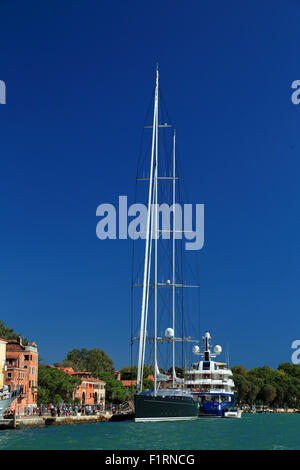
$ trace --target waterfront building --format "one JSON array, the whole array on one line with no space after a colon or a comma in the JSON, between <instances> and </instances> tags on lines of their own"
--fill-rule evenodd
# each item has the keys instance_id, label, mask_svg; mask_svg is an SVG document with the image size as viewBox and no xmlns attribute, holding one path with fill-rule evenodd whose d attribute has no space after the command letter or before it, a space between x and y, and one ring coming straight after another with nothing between
<instances>
[{"instance_id":1,"label":"waterfront building","mask_svg":"<svg viewBox=\"0 0 300 470\"><path fill-rule=\"evenodd\" d=\"M105 398L106 382L99 379L92 377L92 372L82 371L74 371L72 367L58 367L58 369L62 370L72 376L77 377L81 379L81 384L75 389L74 387L73 400L77 397L82 405L100 405L104 410L105 406Z\"/></svg>"},{"instance_id":2,"label":"waterfront building","mask_svg":"<svg viewBox=\"0 0 300 470\"><path fill-rule=\"evenodd\" d=\"M26 346L22 344L20 336L18 340L7 340L6 349L6 367L4 383L8 386L10 391L18 390L19 396L11 406L10 412L15 410L17 415L25 415L31 413L37 407L38 363L38 349L35 343Z\"/></svg>"},{"instance_id":3,"label":"waterfront building","mask_svg":"<svg viewBox=\"0 0 300 470\"><path fill-rule=\"evenodd\" d=\"M79 398L82 404L86 404L93 405L91 404L102 405L103 410L105 407L105 393L106 383L99 379L92 377L92 373L88 372L73 372L72 375L77 377L81 379L81 384L76 390L74 395L74 399Z\"/></svg>"},{"instance_id":4,"label":"waterfront building","mask_svg":"<svg viewBox=\"0 0 300 470\"><path fill-rule=\"evenodd\" d=\"M129 387L136 386L137 382L137 380L136 379L132 379L122 380L119 378L119 379L124 387ZM154 383L154 379L153 375L148 375L147 379L150 380L152 380Z\"/></svg>"},{"instance_id":5,"label":"waterfront building","mask_svg":"<svg viewBox=\"0 0 300 470\"><path fill-rule=\"evenodd\" d=\"M121 380L122 385L125 387L132 387L132 386L136 387L136 385L137 381L135 380Z\"/></svg>"},{"instance_id":6,"label":"waterfront building","mask_svg":"<svg viewBox=\"0 0 300 470\"><path fill-rule=\"evenodd\" d=\"M4 380L6 361L6 347L7 341L1 338L0 339L0 389L2 389L4 384Z\"/></svg>"}]
</instances>

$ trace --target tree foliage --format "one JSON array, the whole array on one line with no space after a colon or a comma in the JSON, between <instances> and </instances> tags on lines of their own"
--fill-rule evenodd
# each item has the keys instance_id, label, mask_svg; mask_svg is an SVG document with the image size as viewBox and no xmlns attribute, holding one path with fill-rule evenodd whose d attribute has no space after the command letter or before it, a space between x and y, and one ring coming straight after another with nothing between
<instances>
[{"instance_id":1,"label":"tree foliage","mask_svg":"<svg viewBox=\"0 0 300 470\"><path fill-rule=\"evenodd\" d=\"M43 366L39 366L38 373L38 404L52 403L58 403L62 400L67 403L71 403L73 394L74 388L79 386L81 382L79 378L71 376L63 371L55 368L50 368Z\"/></svg>"},{"instance_id":2,"label":"tree foliage","mask_svg":"<svg viewBox=\"0 0 300 470\"><path fill-rule=\"evenodd\" d=\"M22 344L27 345L29 344L28 340L21 335L15 332L13 328L9 328L9 327L5 325L3 321L0 321L0 338L7 340L17 340L20 336L22 339Z\"/></svg>"},{"instance_id":3,"label":"tree foliage","mask_svg":"<svg viewBox=\"0 0 300 470\"><path fill-rule=\"evenodd\" d=\"M112 359L102 350L96 348L89 350L84 348L80 349L74 349L67 353L67 357L61 362L64 367L70 366L76 371L88 371L92 373L93 377L100 378L100 376L103 372L107 372L113 376L114 370L114 365Z\"/></svg>"},{"instance_id":4,"label":"tree foliage","mask_svg":"<svg viewBox=\"0 0 300 470\"><path fill-rule=\"evenodd\" d=\"M243 366L238 366L232 367L233 377L237 394L237 399L238 403L256 404L277 407L283 407L300 408L300 365L296 365L288 363L284 363L279 365L277 370L271 368L267 366L260 367L251 369L247 371Z\"/></svg>"},{"instance_id":5,"label":"tree foliage","mask_svg":"<svg viewBox=\"0 0 300 470\"><path fill-rule=\"evenodd\" d=\"M110 403L115 403L119 404L125 401L129 398L129 392L123 385L121 381L117 380L107 371L102 371L98 376L98 378L106 382L106 401Z\"/></svg>"},{"instance_id":6,"label":"tree foliage","mask_svg":"<svg viewBox=\"0 0 300 470\"><path fill-rule=\"evenodd\" d=\"M110 403L121 403L127 400L129 394L127 389L123 386L122 382L115 379L114 374L115 368L112 359L102 350L96 348L89 350L84 348L80 349L74 349L68 353L66 358L61 362L64 367L70 366L76 371L86 371L91 372L93 377L97 378L106 382L106 401Z\"/></svg>"},{"instance_id":7,"label":"tree foliage","mask_svg":"<svg viewBox=\"0 0 300 470\"><path fill-rule=\"evenodd\" d=\"M120 370L121 380L136 380L137 378L137 366L131 366L133 367L127 366L129 367L124 367ZM147 379L149 375L153 375L154 374L154 370L153 366L144 365L143 374L143 379Z\"/></svg>"}]
</instances>

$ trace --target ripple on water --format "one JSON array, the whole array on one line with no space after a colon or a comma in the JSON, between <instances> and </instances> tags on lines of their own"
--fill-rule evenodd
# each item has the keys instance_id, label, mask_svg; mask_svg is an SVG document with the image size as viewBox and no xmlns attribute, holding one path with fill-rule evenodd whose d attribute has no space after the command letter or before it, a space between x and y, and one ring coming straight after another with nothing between
<instances>
[{"instance_id":1,"label":"ripple on water","mask_svg":"<svg viewBox=\"0 0 300 470\"><path fill-rule=\"evenodd\" d=\"M51 426L44 428L0 431L0 449L87 449L110 450L148 450L179 449L183 450L222 449L300 449L300 442L298 438L298 431L300 423L300 414L257 414L251 415L244 414L241 420L204 418L194 421L147 423L121 422L86 424L62 426Z\"/></svg>"}]
</instances>

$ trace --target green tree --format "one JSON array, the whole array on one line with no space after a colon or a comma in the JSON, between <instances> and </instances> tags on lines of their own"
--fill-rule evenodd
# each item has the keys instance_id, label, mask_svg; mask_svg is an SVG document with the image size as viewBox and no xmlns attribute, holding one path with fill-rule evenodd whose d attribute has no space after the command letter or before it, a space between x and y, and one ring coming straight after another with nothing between
<instances>
[{"instance_id":1,"label":"green tree","mask_svg":"<svg viewBox=\"0 0 300 470\"><path fill-rule=\"evenodd\" d=\"M300 380L300 365L287 363L281 363L278 367L278 371L284 372L286 374L291 377L292 377L296 378Z\"/></svg>"},{"instance_id":2,"label":"green tree","mask_svg":"<svg viewBox=\"0 0 300 470\"><path fill-rule=\"evenodd\" d=\"M243 366L238 366L232 367L233 377L237 394L237 401L240 403L270 405L277 407L285 407L300 408L300 366L288 363L283 363L279 365L277 370L271 368L267 366L254 368L247 371Z\"/></svg>"},{"instance_id":3,"label":"green tree","mask_svg":"<svg viewBox=\"0 0 300 470\"><path fill-rule=\"evenodd\" d=\"M150 379L144 379L143 382L143 390L153 390L154 384L154 382Z\"/></svg>"},{"instance_id":4,"label":"green tree","mask_svg":"<svg viewBox=\"0 0 300 470\"><path fill-rule=\"evenodd\" d=\"M253 383L252 381L248 381L248 390L246 396L246 402L251 405L253 405L260 391L260 385L257 383Z\"/></svg>"},{"instance_id":5,"label":"green tree","mask_svg":"<svg viewBox=\"0 0 300 470\"><path fill-rule=\"evenodd\" d=\"M104 351L97 348L88 351L87 358L87 369L91 372L96 376L101 372L105 371L113 375L115 370L113 362L111 358Z\"/></svg>"},{"instance_id":6,"label":"green tree","mask_svg":"<svg viewBox=\"0 0 300 470\"><path fill-rule=\"evenodd\" d=\"M265 384L262 388L260 392L264 404L271 405L275 398L277 394L277 391L275 387L269 384Z\"/></svg>"},{"instance_id":7,"label":"green tree","mask_svg":"<svg viewBox=\"0 0 300 470\"><path fill-rule=\"evenodd\" d=\"M102 350L96 348L89 350L84 348L80 349L74 349L67 353L67 357L62 361L63 367L72 367L76 371L88 371L92 373L94 377L99 378L99 374L103 372L107 372L113 375L114 371L114 365L112 359Z\"/></svg>"},{"instance_id":8,"label":"green tree","mask_svg":"<svg viewBox=\"0 0 300 470\"><path fill-rule=\"evenodd\" d=\"M244 366L240 365L236 365L238 366L234 366L230 369L232 370L233 374L240 375L244 376L245 377L247 376L247 372Z\"/></svg>"},{"instance_id":9,"label":"green tree","mask_svg":"<svg viewBox=\"0 0 300 470\"><path fill-rule=\"evenodd\" d=\"M137 366L128 366L121 369L120 370L121 380L136 380L137 378ZM149 375L153 375L154 373L154 369L152 365L144 365L143 374L143 379L147 379Z\"/></svg>"},{"instance_id":10,"label":"green tree","mask_svg":"<svg viewBox=\"0 0 300 470\"><path fill-rule=\"evenodd\" d=\"M248 395L249 390L250 386L249 380L243 375L233 371L233 380L235 385L235 389L237 393L236 399L239 404L247 403Z\"/></svg>"},{"instance_id":11,"label":"green tree","mask_svg":"<svg viewBox=\"0 0 300 470\"><path fill-rule=\"evenodd\" d=\"M117 380L107 371L102 371L104 372L99 373L98 378L106 382L106 401L109 403L114 403L118 404L122 403L127 400L129 396L129 392L123 385L121 381Z\"/></svg>"},{"instance_id":12,"label":"green tree","mask_svg":"<svg viewBox=\"0 0 300 470\"><path fill-rule=\"evenodd\" d=\"M79 387L81 381L78 377L73 377L61 370L53 368L49 368L44 366L39 366L38 375L38 404L52 402L57 403L64 399L65 402L72 403L72 395L75 387Z\"/></svg>"},{"instance_id":13,"label":"green tree","mask_svg":"<svg viewBox=\"0 0 300 470\"><path fill-rule=\"evenodd\" d=\"M17 340L20 336L22 340L22 344L27 345L29 344L28 340L26 338L19 334L14 331L13 329L6 326L3 321L0 321L0 338L2 338L6 340Z\"/></svg>"},{"instance_id":14,"label":"green tree","mask_svg":"<svg viewBox=\"0 0 300 470\"><path fill-rule=\"evenodd\" d=\"M38 403L41 404L47 404L51 402L49 390L44 386L42 386L38 385L37 389L38 397Z\"/></svg>"},{"instance_id":15,"label":"green tree","mask_svg":"<svg viewBox=\"0 0 300 470\"><path fill-rule=\"evenodd\" d=\"M120 371L121 380L136 380L137 378L137 366L131 366L133 367L128 366L127 367L123 367Z\"/></svg>"}]
</instances>

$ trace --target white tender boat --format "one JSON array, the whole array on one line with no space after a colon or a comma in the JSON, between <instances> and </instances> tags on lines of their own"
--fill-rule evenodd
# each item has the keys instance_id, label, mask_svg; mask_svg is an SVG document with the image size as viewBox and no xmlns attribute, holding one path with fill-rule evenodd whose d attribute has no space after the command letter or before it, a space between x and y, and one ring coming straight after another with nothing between
<instances>
[{"instance_id":1,"label":"white tender boat","mask_svg":"<svg viewBox=\"0 0 300 470\"><path fill-rule=\"evenodd\" d=\"M235 410L230 410L225 412L224 415L225 418L241 418L242 414L242 411L237 409Z\"/></svg>"}]
</instances>

